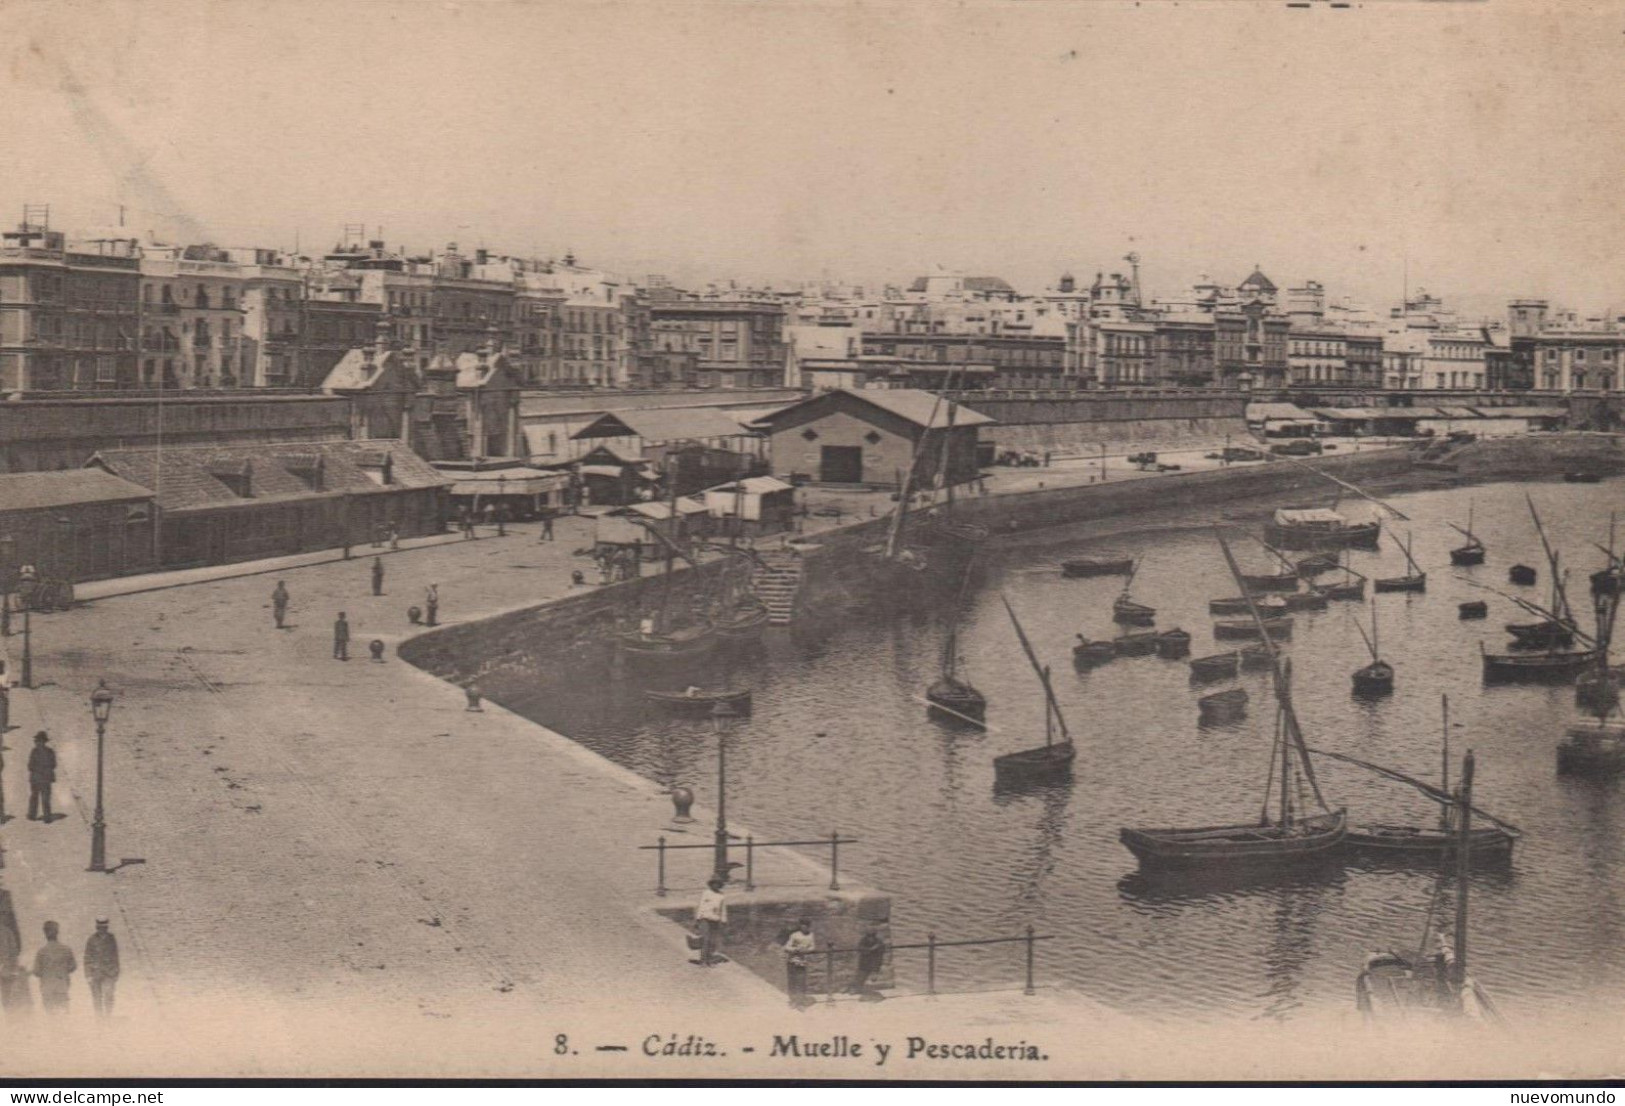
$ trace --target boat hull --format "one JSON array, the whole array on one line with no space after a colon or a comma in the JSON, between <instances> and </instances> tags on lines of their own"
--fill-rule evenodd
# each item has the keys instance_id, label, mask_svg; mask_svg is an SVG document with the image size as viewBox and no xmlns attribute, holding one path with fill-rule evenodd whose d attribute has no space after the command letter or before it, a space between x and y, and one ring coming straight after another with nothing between
<instances>
[{"instance_id":1,"label":"boat hull","mask_svg":"<svg viewBox=\"0 0 1625 1106\"><path fill-rule=\"evenodd\" d=\"M1235 677L1240 671L1240 656L1235 651L1196 658L1190 661L1190 678L1193 683L1204 683Z\"/></svg>"},{"instance_id":2,"label":"boat hull","mask_svg":"<svg viewBox=\"0 0 1625 1106\"><path fill-rule=\"evenodd\" d=\"M1184 658L1189 655L1191 642L1191 634L1177 629L1163 633L1157 637L1156 652L1163 659L1175 660Z\"/></svg>"},{"instance_id":3,"label":"boat hull","mask_svg":"<svg viewBox=\"0 0 1625 1106\"><path fill-rule=\"evenodd\" d=\"M1392 694L1394 686L1394 672L1391 666L1384 664L1373 664L1355 672L1352 678L1353 694L1361 698L1378 698Z\"/></svg>"},{"instance_id":4,"label":"boat hull","mask_svg":"<svg viewBox=\"0 0 1625 1106\"><path fill-rule=\"evenodd\" d=\"M1232 689L1202 697L1198 702L1200 720L1204 722L1214 722L1234 720L1241 717L1246 713L1248 702L1248 693L1243 689Z\"/></svg>"},{"instance_id":5,"label":"boat hull","mask_svg":"<svg viewBox=\"0 0 1625 1106\"><path fill-rule=\"evenodd\" d=\"M1394 593L1398 592L1417 593L1426 592L1426 574L1392 578L1378 578L1373 582L1374 590L1379 593Z\"/></svg>"},{"instance_id":6,"label":"boat hull","mask_svg":"<svg viewBox=\"0 0 1625 1106\"><path fill-rule=\"evenodd\" d=\"M959 681L939 680L928 689L926 695L929 711L933 716L959 720L984 721L987 703L985 696L972 686Z\"/></svg>"},{"instance_id":7,"label":"boat hull","mask_svg":"<svg viewBox=\"0 0 1625 1106\"><path fill-rule=\"evenodd\" d=\"M1154 631L1134 634L1127 634L1113 639L1112 644L1117 656L1144 656L1154 654L1158 648L1159 634Z\"/></svg>"},{"instance_id":8,"label":"boat hull","mask_svg":"<svg viewBox=\"0 0 1625 1106\"><path fill-rule=\"evenodd\" d=\"M1326 585L1322 590L1329 600L1350 600L1359 601L1365 599L1365 579L1360 579L1349 583Z\"/></svg>"},{"instance_id":9,"label":"boat hull","mask_svg":"<svg viewBox=\"0 0 1625 1106\"><path fill-rule=\"evenodd\" d=\"M1061 562L1062 576L1070 578L1085 578L1105 576L1128 575L1133 569L1133 559L1123 559L1074 559Z\"/></svg>"},{"instance_id":10,"label":"boat hull","mask_svg":"<svg viewBox=\"0 0 1625 1106\"><path fill-rule=\"evenodd\" d=\"M705 715L712 713L717 705L724 704L735 711L748 712L752 704L752 693L748 690L725 692L705 692L692 696L679 692L644 691L646 699L676 713Z\"/></svg>"},{"instance_id":11,"label":"boat hull","mask_svg":"<svg viewBox=\"0 0 1625 1106\"><path fill-rule=\"evenodd\" d=\"M1584 733L1570 732L1557 746L1557 770L1561 775L1609 776L1625 772L1625 739L1616 733Z\"/></svg>"},{"instance_id":12,"label":"boat hull","mask_svg":"<svg viewBox=\"0 0 1625 1106\"><path fill-rule=\"evenodd\" d=\"M1591 652L1541 654L1482 654L1483 674L1485 682L1567 682L1575 679L1586 666L1595 663L1595 654Z\"/></svg>"},{"instance_id":13,"label":"boat hull","mask_svg":"<svg viewBox=\"0 0 1625 1106\"><path fill-rule=\"evenodd\" d=\"M1303 821L1288 831L1273 825L1246 824L1191 828L1141 829L1125 828L1120 831L1120 841L1136 856L1142 869L1185 870L1200 868L1212 871L1254 867L1273 867L1318 863L1335 857L1346 833L1346 812L1341 810Z\"/></svg>"},{"instance_id":14,"label":"boat hull","mask_svg":"<svg viewBox=\"0 0 1625 1106\"><path fill-rule=\"evenodd\" d=\"M1264 528L1265 542L1279 549L1305 551L1350 548L1376 549L1381 531L1380 520L1367 523L1348 524L1331 529L1315 527L1285 526L1275 522L1266 523Z\"/></svg>"},{"instance_id":15,"label":"boat hull","mask_svg":"<svg viewBox=\"0 0 1625 1106\"><path fill-rule=\"evenodd\" d=\"M1477 566L1485 563L1485 551L1481 548L1458 548L1450 552L1451 564L1457 566Z\"/></svg>"},{"instance_id":16,"label":"boat hull","mask_svg":"<svg viewBox=\"0 0 1625 1106\"><path fill-rule=\"evenodd\" d=\"M1458 616L1460 620L1479 620L1487 618L1488 610L1488 604L1483 601L1470 601L1459 604L1458 609Z\"/></svg>"},{"instance_id":17,"label":"boat hull","mask_svg":"<svg viewBox=\"0 0 1625 1106\"><path fill-rule=\"evenodd\" d=\"M1106 663L1117 655L1116 650L1111 642L1088 642L1073 646L1073 661L1077 667L1091 667Z\"/></svg>"},{"instance_id":18,"label":"boat hull","mask_svg":"<svg viewBox=\"0 0 1625 1106\"><path fill-rule=\"evenodd\" d=\"M1296 573L1279 575L1242 575L1241 580L1244 588L1252 592L1293 592L1297 590L1300 579Z\"/></svg>"},{"instance_id":19,"label":"boat hull","mask_svg":"<svg viewBox=\"0 0 1625 1106\"><path fill-rule=\"evenodd\" d=\"M1257 623L1250 621L1214 622L1213 633L1216 640L1261 640L1263 635ZM1263 625L1272 640L1278 641L1291 639L1294 624L1291 619L1264 620Z\"/></svg>"},{"instance_id":20,"label":"boat hull","mask_svg":"<svg viewBox=\"0 0 1625 1106\"><path fill-rule=\"evenodd\" d=\"M995 782L1002 784L1015 784L1062 780L1070 777L1076 750L1072 742L1067 741L1004 755L994 758Z\"/></svg>"},{"instance_id":21,"label":"boat hull","mask_svg":"<svg viewBox=\"0 0 1625 1106\"><path fill-rule=\"evenodd\" d=\"M1395 859L1436 860L1455 856L1460 836L1455 830L1380 824L1351 826L1344 837L1344 848ZM1497 827L1482 827L1471 830L1471 858L1475 864L1510 859L1516 839L1513 835Z\"/></svg>"},{"instance_id":22,"label":"boat hull","mask_svg":"<svg viewBox=\"0 0 1625 1106\"><path fill-rule=\"evenodd\" d=\"M1534 568L1523 565L1513 565L1509 570L1509 582L1515 585L1524 586L1532 586L1537 582L1538 574Z\"/></svg>"},{"instance_id":23,"label":"boat hull","mask_svg":"<svg viewBox=\"0 0 1625 1106\"><path fill-rule=\"evenodd\" d=\"M1244 597L1228 597L1209 601L1209 612L1214 615L1243 616L1250 615L1251 611L1248 599ZM1276 614L1283 613L1288 609L1286 601L1272 595L1268 600L1253 600L1254 604L1259 608L1261 614L1267 619Z\"/></svg>"}]
</instances>

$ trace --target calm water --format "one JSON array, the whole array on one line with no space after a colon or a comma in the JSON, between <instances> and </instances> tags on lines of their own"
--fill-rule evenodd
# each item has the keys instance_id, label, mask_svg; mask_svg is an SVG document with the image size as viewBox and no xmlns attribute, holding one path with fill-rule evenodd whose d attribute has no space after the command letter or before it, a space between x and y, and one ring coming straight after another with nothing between
<instances>
[{"instance_id":1,"label":"calm water","mask_svg":"<svg viewBox=\"0 0 1625 1106\"><path fill-rule=\"evenodd\" d=\"M1210 529L1188 516L1153 517L1112 534L1060 527L989 553L985 585L969 599L960 634L968 675L990 698L986 734L930 722L919 697L934 676L945 626L929 612L875 615L804 641L778 629L732 675L755 690L754 715L735 724L729 748L730 814L759 835L810 837L836 829L861 839L842 867L894 894L895 941L1013 934L1028 923L1061 937L1042 951L1041 974L1124 1008L1176 1016L1202 1012L1283 1018L1310 1007L1349 1004L1354 976L1367 950L1415 947L1436 879L1431 872L1361 868L1221 887L1144 881L1116 836L1121 825L1197 825L1253 819L1259 812L1273 726L1266 672L1241 677L1252 698L1249 717L1224 727L1198 727L1196 697L1227 684L1192 688L1184 663L1125 657L1083 674L1070 667L1072 635L1111 636L1109 606L1121 580L1063 580L1056 567L1060 557L1111 550L1144 556L1134 595L1159 608L1158 627L1191 630L1195 656L1234 646L1212 642L1207 599L1236 593ZM1500 647L1503 622L1526 618L1511 602L1455 578L1464 575L1506 590L1506 567L1517 560L1541 567L1541 584L1525 593L1544 603L1548 577L1523 496L1530 490L1581 591L1625 486L1546 483L1407 493L1390 499L1410 516L1416 557L1430 573L1427 594L1375 596L1383 653L1398 669L1395 695L1372 705L1351 699L1349 676L1367 657L1352 618L1370 619L1367 603L1297 614L1293 656L1297 707L1310 742L1437 779L1440 759L1440 692L1451 695L1452 749L1478 752L1477 802L1526 830L1511 869L1474 878L1474 971L1509 1011L1531 1017L1582 994L1625 995L1625 943L1618 900L1625 882L1625 785L1557 777L1553 747L1573 709L1573 687L1481 687L1478 641ZM715 794L715 742L709 721L673 719L646 707L632 678L602 669L508 674L490 695L656 781L687 783L707 805ZM1079 746L1074 784L1016 796L994 794L992 757L1042 741L1042 697L998 599L1009 596L1041 655L1055 665L1056 690ZM1408 788L1322 758L1318 766L1327 800L1363 818L1430 823L1438 809ZM948 983L1009 983L1019 962L1005 950L944 957ZM1490 555L1484 567L1451 570L1446 552L1461 539L1445 522L1466 522L1469 496ZM1402 575L1404 558L1385 538L1381 552L1355 552L1354 565L1369 575ZM1242 538L1233 543L1245 571L1268 571L1267 553ZM1458 601L1488 598L1488 621L1458 622ZM1232 520L1257 524L1265 510L1227 505Z\"/></svg>"}]
</instances>

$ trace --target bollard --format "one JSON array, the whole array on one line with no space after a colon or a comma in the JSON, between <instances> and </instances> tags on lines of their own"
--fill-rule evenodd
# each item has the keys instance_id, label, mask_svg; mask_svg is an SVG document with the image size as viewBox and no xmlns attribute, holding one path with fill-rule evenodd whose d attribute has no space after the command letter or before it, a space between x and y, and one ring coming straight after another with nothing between
<instances>
[{"instance_id":1,"label":"bollard","mask_svg":"<svg viewBox=\"0 0 1625 1106\"><path fill-rule=\"evenodd\" d=\"M1035 994L1034 973L1034 927L1029 924L1026 928L1026 984L1023 993L1030 996Z\"/></svg>"},{"instance_id":2,"label":"bollard","mask_svg":"<svg viewBox=\"0 0 1625 1106\"><path fill-rule=\"evenodd\" d=\"M665 884L665 859L666 839L663 835L658 838L657 851L657 896L664 897L667 892Z\"/></svg>"},{"instance_id":3,"label":"bollard","mask_svg":"<svg viewBox=\"0 0 1625 1106\"><path fill-rule=\"evenodd\" d=\"M745 842L746 860L745 891L753 891L755 887L753 880L753 851L754 847L752 835L747 834Z\"/></svg>"},{"instance_id":4,"label":"bollard","mask_svg":"<svg viewBox=\"0 0 1625 1106\"><path fill-rule=\"evenodd\" d=\"M838 832L832 831L831 836L831 848L832 852L831 863L831 870L832 876L829 889L833 891L839 891L838 872L838 860L839 838Z\"/></svg>"},{"instance_id":5,"label":"bollard","mask_svg":"<svg viewBox=\"0 0 1625 1106\"><path fill-rule=\"evenodd\" d=\"M927 993L934 996L936 992L935 981L936 957L936 938L934 932L929 932L927 938L927 968L928 974Z\"/></svg>"}]
</instances>

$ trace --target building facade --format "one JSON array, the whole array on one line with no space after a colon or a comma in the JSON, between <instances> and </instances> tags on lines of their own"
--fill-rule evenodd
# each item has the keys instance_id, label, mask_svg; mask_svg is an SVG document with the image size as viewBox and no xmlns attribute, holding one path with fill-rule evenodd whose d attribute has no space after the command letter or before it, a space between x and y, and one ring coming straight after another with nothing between
<instances>
[{"instance_id":1,"label":"building facade","mask_svg":"<svg viewBox=\"0 0 1625 1106\"><path fill-rule=\"evenodd\" d=\"M43 392L89 392L137 387L137 352L141 274L133 243L104 243L91 247L70 247L62 233L26 221L15 230L0 235L0 394Z\"/></svg>"}]
</instances>

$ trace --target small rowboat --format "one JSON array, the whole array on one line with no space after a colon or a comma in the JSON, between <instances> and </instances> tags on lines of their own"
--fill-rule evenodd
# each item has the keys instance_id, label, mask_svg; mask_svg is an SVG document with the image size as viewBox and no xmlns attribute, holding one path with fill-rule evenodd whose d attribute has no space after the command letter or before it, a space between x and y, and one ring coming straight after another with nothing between
<instances>
[{"instance_id":1,"label":"small rowboat","mask_svg":"<svg viewBox=\"0 0 1625 1106\"><path fill-rule=\"evenodd\" d=\"M1380 593L1403 592L1426 592L1426 573L1389 578L1378 578L1374 580L1374 590Z\"/></svg>"},{"instance_id":2,"label":"small rowboat","mask_svg":"<svg viewBox=\"0 0 1625 1106\"><path fill-rule=\"evenodd\" d=\"M1076 667L1091 667L1108 662L1116 656L1116 649L1112 641L1089 641L1078 634L1078 643L1073 646L1073 659Z\"/></svg>"},{"instance_id":3,"label":"small rowboat","mask_svg":"<svg viewBox=\"0 0 1625 1106\"><path fill-rule=\"evenodd\" d=\"M752 693L749 689L708 691L700 689L680 692L670 692L645 689L644 695L650 701L677 712L703 714L710 713L717 705L722 704L739 711L747 711L751 708Z\"/></svg>"},{"instance_id":4,"label":"small rowboat","mask_svg":"<svg viewBox=\"0 0 1625 1106\"><path fill-rule=\"evenodd\" d=\"M1118 575L1127 575L1132 572L1134 563L1131 558L1076 558L1061 562L1061 569L1063 577L1078 578Z\"/></svg>"},{"instance_id":5,"label":"small rowboat","mask_svg":"<svg viewBox=\"0 0 1625 1106\"><path fill-rule=\"evenodd\" d=\"M1159 635L1157 640L1156 649L1158 656L1164 659L1180 659L1188 656L1190 650L1191 634L1176 627Z\"/></svg>"},{"instance_id":6,"label":"small rowboat","mask_svg":"<svg viewBox=\"0 0 1625 1106\"><path fill-rule=\"evenodd\" d=\"M1142 632L1125 634L1113 639L1111 644L1118 656L1142 656L1151 655L1157 652L1160 635L1157 631L1144 631Z\"/></svg>"},{"instance_id":7,"label":"small rowboat","mask_svg":"<svg viewBox=\"0 0 1625 1106\"><path fill-rule=\"evenodd\" d=\"M1557 769L1560 774L1577 774L1603 776L1615 774L1625 770L1625 723L1616 718L1591 720L1571 725L1557 747Z\"/></svg>"},{"instance_id":8,"label":"small rowboat","mask_svg":"<svg viewBox=\"0 0 1625 1106\"><path fill-rule=\"evenodd\" d=\"M1352 678L1354 696L1365 698L1375 698L1391 694L1394 686L1394 668L1385 661L1378 660L1356 671Z\"/></svg>"},{"instance_id":9,"label":"small rowboat","mask_svg":"<svg viewBox=\"0 0 1625 1106\"><path fill-rule=\"evenodd\" d=\"M1076 749L1070 740L1066 740L994 757L995 781L997 785L1010 786L1070 778Z\"/></svg>"},{"instance_id":10,"label":"small rowboat","mask_svg":"<svg viewBox=\"0 0 1625 1106\"><path fill-rule=\"evenodd\" d=\"M1240 669L1240 655L1233 651L1191 659L1189 663L1192 683L1203 683L1236 676Z\"/></svg>"},{"instance_id":11,"label":"small rowboat","mask_svg":"<svg viewBox=\"0 0 1625 1106\"><path fill-rule=\"evenodd\" d=\"M1270 651L1261 645L1250 645L1241 651L1241 671L1246 672L1254 672L1261 668L1268 668L1270 664Z\"/></svg>"},{"instance_id":12,"label":"small rowboat","mask_svg":"<svg viewBox=\"0 0 1625 1106\"><path fill-rule=\"evenodd\" d=\"M1273 867L1320 862L1334 856L1346 833L1346 814L1341 809L1322 815L1299 818L1291 825L1249 823L1198 828L1138 829L1123 828L1120 832L1120 841L1138 858L1142 869L1207 869L1256 865Z\"/></svg>"},{"instance_id":13,"label":"small rowboat","mask_svg":"<svg viewBox=\"0 0 1625 1106\"><path fill-rule=\"evenodd\" d=\"M935 716L972 721L984 720L987 702L985 696L973 686L960 680L945 677L935 682L927 689L926 696L931 714Z\"/></svg>"},{"instance_id":14,"label":"small rowboat","mask_svg":"<svg viewBox=\"0 0 1625 1106\"><path fill-rule=\"evenodd\" d=\"M1251 620L1215 621L1213 631L1216 640L1259 640L1262 636L1258 623ZM1280 617L1272 619L1263 620L1262 624L1272 640L1287 640L1292 636L1293 620L1289 617Z\"/></svg>"},{"instance_id":15,"label":"small rowboat","mask_svg":"<svg viewBox=\"0 0 1625 1106\"><path fill-rule=\"evenodd\" d=\"M1488 613L1488 605L1486 601L1481 600L1459 603L1458 610L1460 620L1476 620L1486 618Z\"/></svg>"},{"instance_id":16,"label":"small rowboat","mask_svg":"<svg viewBox=\"0 0 1625 1106\"><path fill-rule=\"evenodd\" d=\"M1285 571L1278 574L1242 575L1241 579L1244 589L1250 592L1289 592L1296 591L1300 578L1295 571Z\"/></svg>"},{"instance_id":17,"label":"small rowboat","mask_svg":"<svg viewBox=\"0 0 1625 1106\"><path fill-rule=\"evenodd\" d=\"M1125 595L1117 598L1113 605L1113 620L1122 625L1150 626L1154 624L1156 611L1153 607L1135 602Z\"/></svg>"},{"instance_id":18,"label":"small rowboat","mask_svg":"<svg viewBox=\"0 0 1625 1106\"><path fill-rule=\"evenodd\" d=\"M1204 696L1198 700L1201 722L1226 721L1241 717L1245 713L1248 701L1248 694L1245 689L1235 688Z\"/></svg>"},{"instance_id":19,"label":"small rowboat","mask_svg":"<svg viewBox=\"0 0 1625 1106\"><path fill-rule=\"evenodd\" d=\"M1305 591L1292 593L1282 597L1288 611L1313 611L1326 610L1328 603L1328 597L1323 590L1315 588Z\"/></svg>"},{"instance_id":20,"label":"small rowboat","mask_svg":"<svg viewBox=\"0 0 1625 1106\"><path fill-rule=\"evenodd\" d=\"M1455 829L1379 824L1351 826L1344 838L1344 847L1389 860L1435 861L1455 857L1460 835ZM1470 852L1474 863L1504 862L1510 859L1517 836L1498 827L1488 826L1470 829Z\"/></svg>"},{"instance_id":21,"label":"small rowboat","mask_svg":"<svg viewBox=\"0 0 1625 1106\"><path fill-rule=\"evenodd\" d=\"M1335 570L1341 566L1340 557L1329 553L1320 553L1298 559L1295 563L1295 567L1300 576L1313 576Z\"/></svg>"},{"instance_id":22,"label":"small rowboat","mask_svg":"<svg viewBox=\"0 0 1625 1106\"><path fill-rule=\"evenodd\" d=\"M1210 613L1216 615L1249 615L1250 611L1247 597L1232 597L1210 600L1209 605ZM1268 595L1253 600L1260 613L1267 618L1284 613L1288 608L1288 601L1277 595Z\"/></svg>"},{"instance_id":23,"label":"small rowboat","mask_svg":"<svg viewBox=\"0 0 1625 1106\"><path fill-rule=\"evenodd\" d=\"M1366 579L1362 576L1343 583L1326 585L1320 588L1329 600L1347 600L1360 601L1365 598L1365 591Z\"/></svg>"},{"instance_id":24,"label":"small rowboat","mask_svg":"<svg viewBox=\"0 0 1625 1106\"><path fill-rule=\"evenodd\" d=\"M1535 568L1520 563L1509 567L1509 582L1515 585L1524 586L1533 586L1537 580L1537 572Z\"/></svg>"}]
</instances>

